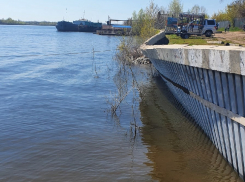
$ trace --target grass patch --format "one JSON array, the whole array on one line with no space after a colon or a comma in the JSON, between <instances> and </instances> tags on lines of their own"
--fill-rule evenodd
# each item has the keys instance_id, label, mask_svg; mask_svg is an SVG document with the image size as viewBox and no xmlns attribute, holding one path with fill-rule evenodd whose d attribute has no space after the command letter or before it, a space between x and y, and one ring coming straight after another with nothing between
<instances>
[{"instance_id":1,"label":"grass patch","mask_svg":"<svg viewBox=\"0 0 245 182\"><path fill-rule=\"evenodd\" d=\"M241 28L237 27L231 27L229 30L230 32L243 31ZM219 28L218 31L222 31L225 32L225 28Z\"/></svg>"},{"instance_id":2,"label":"grass patch","mask_svg":"<svg viewBox=\"0 0 245 182\"><path fill-rule=\"evenodd\" d=\"M213 41L216 39L212 38L208 38L201 36L190 36L189 39L182 39L181 37L174 34L170 35L166 35L166 36L169 40L169 44L181 44L196 45L208 45L207 40L211 40Z\"/></svg>"},{"instance_id":3,"label":"grass patch","mask_svg":"<svg viewBox=\"0 0 245 182\"><path fill-rule=\"evenodd\" d=\"M221 37L223 36L211 37L206 37L205 35L199 36L197 36L193 35L188 38L190 39L182 39L181 37L174 34L170 34L172 35L166 35L166 36L169 40L169 44L185 44L190 46L193 45L210 45L223 46L231 44L237 44L241 46L245 46L245 44L244 43L236 43L240 41L241 42L241 37L235 38L237 37L231 38L233 37L225 37L225 34L223 38ZM236 30L242 31L240 28L233 28L229 31L231 32L239 32ZM213 42L207 43L207 41L220 41L218 42ZM220 31L222 31L222 29L217 30ZM230 34L232 35L234 33ZM239 34L241 34L240 32ZM243 40L243 37L242 38Z\"/></svg>"}]
</instances>

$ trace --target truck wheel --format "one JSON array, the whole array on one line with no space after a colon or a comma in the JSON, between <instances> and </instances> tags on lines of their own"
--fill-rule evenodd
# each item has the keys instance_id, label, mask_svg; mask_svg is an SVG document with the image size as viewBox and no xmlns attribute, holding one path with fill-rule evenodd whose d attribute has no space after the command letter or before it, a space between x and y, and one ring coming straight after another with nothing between
<instances>
[{"instance_id":1,"label":"truck wheel","mask_svg":"<svg viewBox=\"0 0 245 182\"><path fill-rule=\"evenodd\" d=\"M188 33L187 35L186 33L184 36L185 39L188 39L189 37Z\"/></svg>"},{"instance_id":2,"label":"truck wheel","mask_svg":"<svg viewBox=\"0 0 245 182\"><path fill-rule=\"evenodd\" d=\"M189 37L189 35L187 34L181 34L181 38L184 39L188 39Z\"/></svg>"},{"instance_id":3,"label":"truck wheel","mask_svg":"<svg viewBox=\"0 0 245 182\"><path fill-rule=\"evenodd\" d=\"M211 37L212 33L212 31L206 31L205 36L207 37Z\"/></svg>"}]
</instances>

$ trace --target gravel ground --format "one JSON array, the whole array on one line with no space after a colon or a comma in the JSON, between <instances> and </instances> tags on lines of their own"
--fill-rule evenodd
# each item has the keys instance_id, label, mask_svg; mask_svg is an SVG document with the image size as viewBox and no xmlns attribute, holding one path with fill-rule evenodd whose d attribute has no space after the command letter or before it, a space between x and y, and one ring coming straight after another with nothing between
<instances>
[{"instance_id":1,"label":"gravel ground","mask_svg":"<svg viewBox=\"0 0 245 182\"><path fill-rule=\"evenodd\" d=\"M230 42L235 44L239 44L245 46L245 32L224 32L220 33L216 33L214 36L214 38L216 38L221 41L226 42Z\"/></svg>"}]
</instances>

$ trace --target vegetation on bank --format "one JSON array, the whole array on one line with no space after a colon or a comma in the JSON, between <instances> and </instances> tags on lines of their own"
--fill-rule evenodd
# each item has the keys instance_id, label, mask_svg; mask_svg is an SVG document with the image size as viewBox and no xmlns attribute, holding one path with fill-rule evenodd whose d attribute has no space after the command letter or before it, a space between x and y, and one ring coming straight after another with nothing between
<instances>
[{"instance_id":1,"label":"vegetation on bank","mask_svg":"<svg viewBox=\"0 0 245 182\"><path fill-rule=\"evenodd\" d=\"M134 11L132 15L132 18L127 21L130 26L132 27L130 36L124 37L122 37L120 45L118 47L119 51L116 57L121 60L126 61L132 61L139 57L142 57L143 55L140 49L140 45L148 39L159 32L159 27L162 23L157 16L158 16L158 12L165 12L164 8L157 5L152 1L151 1L149 5L149 6L144 9L140 9L138 13Z\"/></svg>"},{"instance_id":2,"label":"vegetation on bank","mask_svg":"<svg viewBox=\"0 0 245 182\"><path fill-rule=\"evenodd\" d=\"M49 26L54 26L58 23L57 22L53 22L43 21L40 22L36 21L28 21L14 20L11 18L7 18L9 19L0 19L0 24L5 25L34 25Z\"/></svg>"},{"instance_id":3,"label":"vegetation on bank","mask_svg":"<svg viewBox=\"0 0 245 182\"><path fill-rule=\"evenodd\" d=\"M225 10L223 11L219 11L218 13L214 13L212 16L213 19L216 19L217 22L223 21L227 21L231 22L231 26L234 26L234 22L235 18L244 18L245 16L245 0L234 0L233 2L227 5Z\"/></svg>"},{"instance_id":4,"label":"vegetation on bank","mask_svg":"<svg viewBox=\"0 0 245 182\"><path fill-rule=\"evenodd\" d=\"M138 13L134 11L131 19L128 19L127 23L132 26L131 36L127 37L123 37L119 46L118 47L119 51L116 57L122 60L133 61L139 57L143 56L140 49L140 45L148 39L159 32L159 31L165 27L167 19L167 14L169 15L176 16L183 11L183 4L181 4L180 0L172 0L167 8L163 7L160 7L151 0L149 6L144 9L140 9ZM189 11L193 13L205 13L206 9L195 4ZM176 40L174 38L169 41Z\"/></svg>"},{"instance_id":5,"label":"vegetation on bank","mask_svg":"<svg viewBox=\"0 0 245 182\"><path fill-rule=\"evenodd\" d=\"M183 12L183 4L181 4L180 0L172 0L169 5L168 8L160 7L154 3L154 1L152 0L149 5L149 6L144 9L142 9L137 13L133 12L132 18L127 21L132 27L132 33L130 37L122 37L121 43L118 47L119 51L117 55L120 59L125 59L129 61L134 61L137 57L141 57L143 56L139 48L141 44L149 38L158 33L162 29L164 28L166 24L167 16L172 16L177 17L180 12ZM224 12L215 13L211 18L216 20L216 22L227 20L231 22L233 26L234 25L233 21L235 17L245 17L245 0L237 0L229 4ZM169 39L170 44L177 44L200 45L208 45L207 41L209 40L214 41L218 39L210 38L208 39L204 37L191 36L189 39L183 39L175 35L170 35L166 37ZM186 12L197 14L202 13L206 14L206 18L210 18L209 17L206 12L206 7L195 5ZM232 32L237 31L241 31L241 29L236 27L231 27L229 31ZM225 31L225 28L220 28L219 31ZM159 16L163 14L165 16Z\"/></svg>"}]
</instances>

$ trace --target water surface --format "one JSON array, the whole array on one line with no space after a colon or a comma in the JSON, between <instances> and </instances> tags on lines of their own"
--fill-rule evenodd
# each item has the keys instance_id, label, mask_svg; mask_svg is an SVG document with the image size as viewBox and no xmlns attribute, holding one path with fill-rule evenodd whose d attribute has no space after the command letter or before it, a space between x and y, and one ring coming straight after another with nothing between
<instances>
[{"instance_id":1,"label":"water surface","mask_svg":"<svg viewBox=\"0 0 245 182\"><path fill-rule=\"evenodd\" d=\"M217 151L214 146L200 130L176 107L175 102L160 79L151 77L152 67L136 66L131 67L123 66L113 59L120 37L101 36L89 33L75 32L57 32L54 27L28 26L0 26L0 181L123 181L240 181L237 175ZM115 113L111 113L111 107L117 104L119 98L124 98Z\"/></svg>"}]
</instances>

